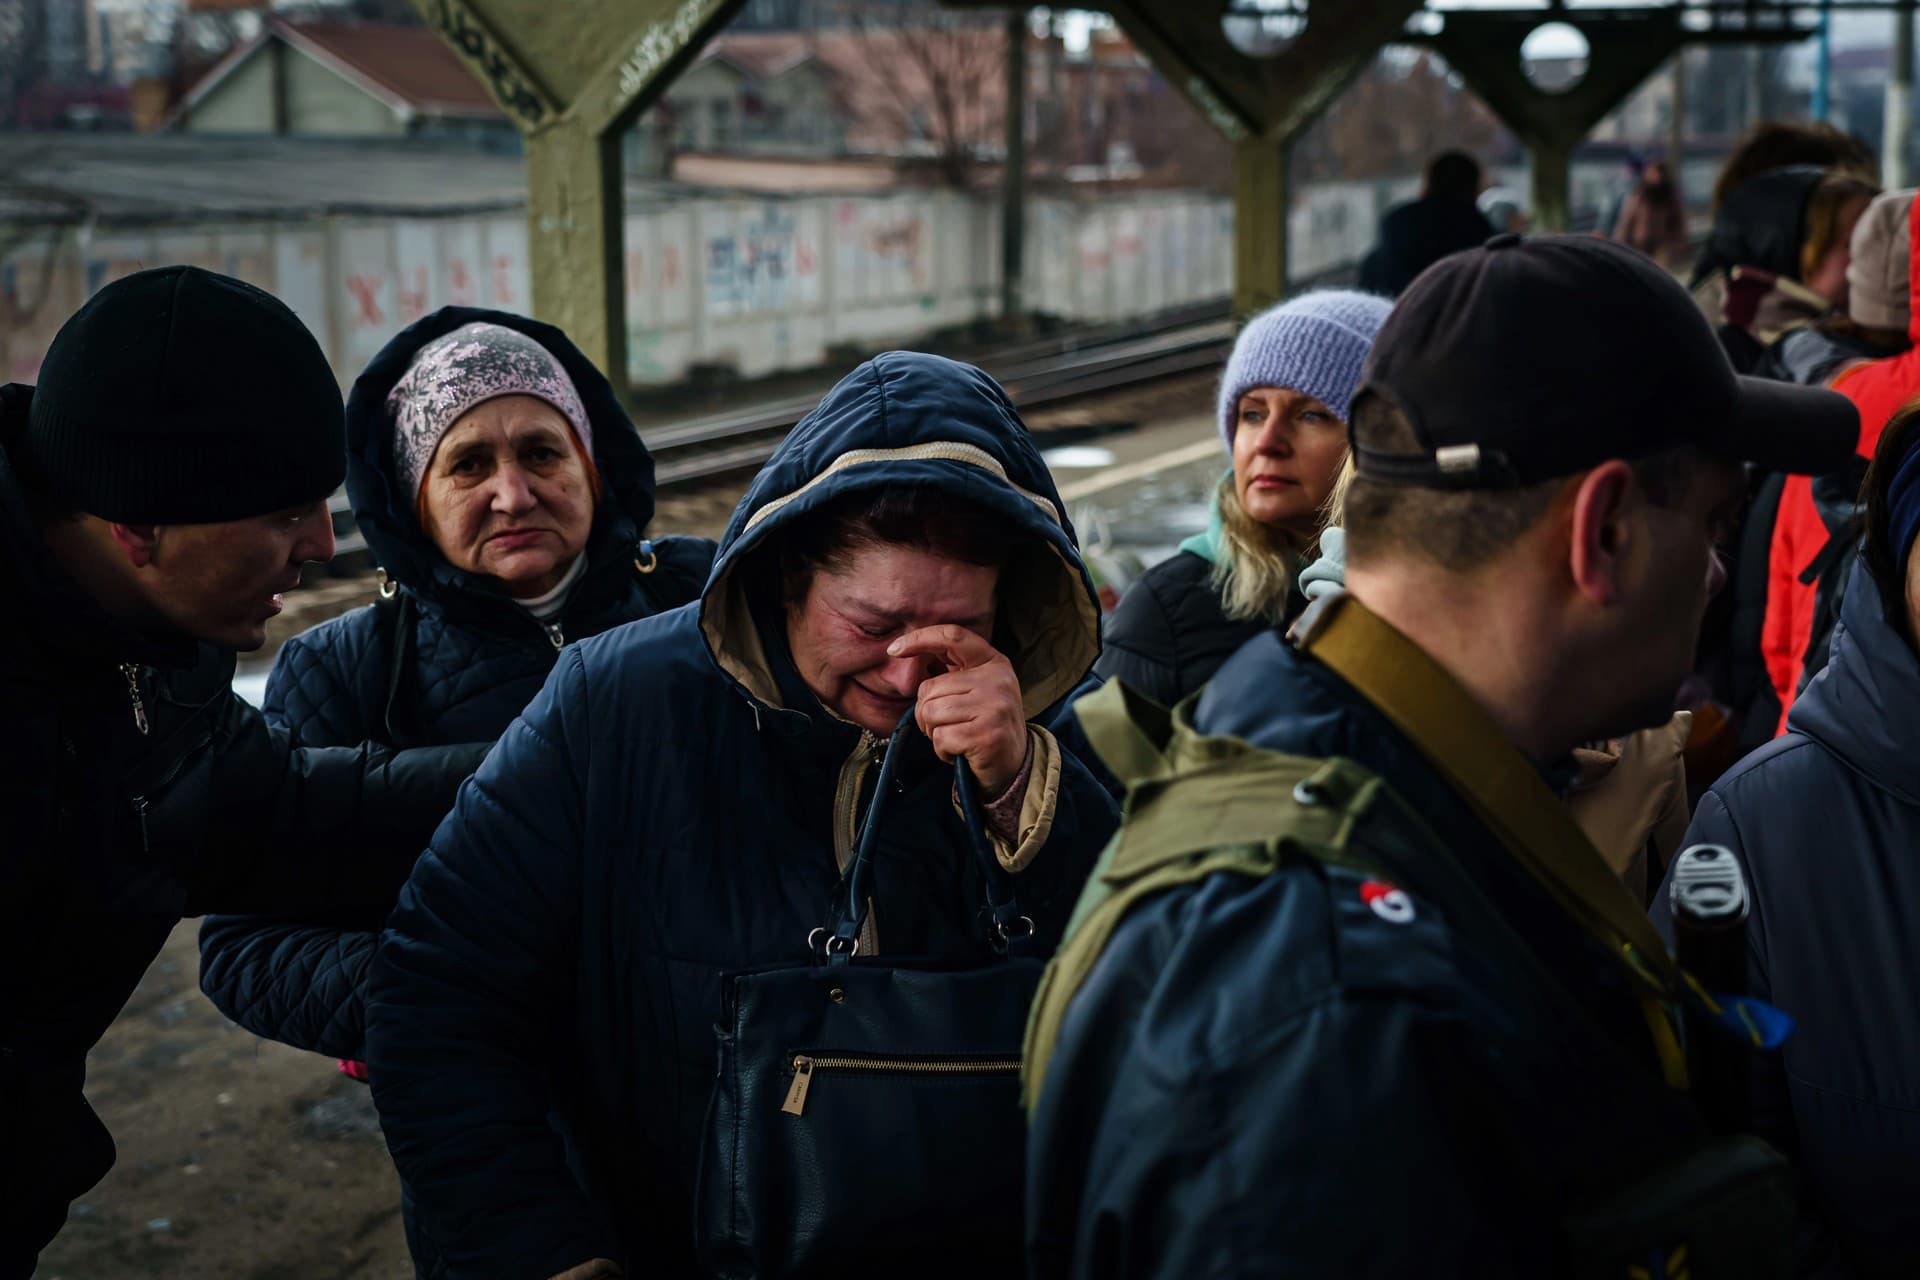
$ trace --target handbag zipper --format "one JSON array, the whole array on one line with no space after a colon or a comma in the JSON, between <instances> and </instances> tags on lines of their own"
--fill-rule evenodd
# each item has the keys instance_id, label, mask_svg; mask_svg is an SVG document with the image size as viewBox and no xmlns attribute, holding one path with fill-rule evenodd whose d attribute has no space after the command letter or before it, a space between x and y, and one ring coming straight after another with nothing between
<instances>
[{"instance_id":1,"label":"handbag zipper","mask_svg":"<svg viewBox=\"0 0 1920 1280\"><path fill-rule=\"evenodd\" d=\"M791 1058L794 1076L782 1107L784 1114L803 1115L814 1074L818 1071L843 1071L865 1074L952 1075L986 1075L1017 1074L1023 1065L1020 1058L937 1059L870 1055L816 1055L796 1054Z\"/></svg>"}]
</instances>

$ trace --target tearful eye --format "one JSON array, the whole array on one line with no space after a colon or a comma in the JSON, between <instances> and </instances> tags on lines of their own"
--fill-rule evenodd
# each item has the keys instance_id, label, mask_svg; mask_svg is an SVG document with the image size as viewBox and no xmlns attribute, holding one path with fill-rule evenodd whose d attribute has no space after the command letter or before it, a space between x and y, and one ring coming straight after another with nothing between
<instances>
[{"instance_id":1,"label":"tearful eye","mask_svg":"<svg viewBox=\"0 0 1920 1280\"><path fill-rule=\"evenodd\" d=\"M888 627L875 628L862 626L857 629L864 635L873 639L881 639L891 634L894 628Z\"/></svg>"}]
</instances>

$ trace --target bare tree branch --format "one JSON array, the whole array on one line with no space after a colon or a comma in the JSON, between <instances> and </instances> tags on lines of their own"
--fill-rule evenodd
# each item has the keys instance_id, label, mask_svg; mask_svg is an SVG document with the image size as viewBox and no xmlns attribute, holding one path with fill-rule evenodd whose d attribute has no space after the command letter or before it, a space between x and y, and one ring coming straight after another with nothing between
<instances>
[{"instance_id":1,"label":"bare tree branch","mask_svg":"<svg viewBox=\"0 0 1920 1280\"><path fill-rule=\"evenodd\" d=\"M969 187L981 148L996 143L1005 98L999 81L1003 73L1003 37L997 25L935 10L896 7L877 2L856 8L850 16L852 28L861 36L865 74L847 92L849 113L887 121L902 140L923 137L931 144L942 179L950 186Z\"/></svg>"}]
</instances>

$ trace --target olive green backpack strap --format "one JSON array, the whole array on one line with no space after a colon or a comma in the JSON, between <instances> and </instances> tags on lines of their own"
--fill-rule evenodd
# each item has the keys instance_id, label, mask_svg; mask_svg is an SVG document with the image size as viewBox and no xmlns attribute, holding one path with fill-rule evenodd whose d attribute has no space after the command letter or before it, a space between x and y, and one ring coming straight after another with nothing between
<instances>
[{"instance_id":1,"label":"olive green backpack strap","mask_svg":"<svg viewBox=\"0 0 1920 1280\"><path fill-rule=\"evenodd\" d=\"M1065 938L1042 979L1030 1016L1024 1054L1027 1105L1037 1099L1067 1007L1097 963L1114 932L1134 906L1153 895L1223 872L1259 877L1302 857L1372 872L1349 847L1353 829L1381 791L1380 779L1352 761L1312 759L1266 751L1236 739L1204 737L1191 727L1188 703L1170 713L1112 683L1074 704L1091 742L1128 787L1123 825L1100 857L1073 915Z\"/></svg>"},{"instance_id":2,"label":"olive green backpack strap","mask_svg":"<svg viewBox=\"0 0 1920 1280\"><path fill-rule=\"evenodd\" d=\"M1128 785L1140 780L1168 776L1172 768L1168 755L1174 731L1174 714L1116 680L1109 680L1097 689L1073 701L1073 712L1091 745L1114 776Z\"/></svg>"}]
</instances>

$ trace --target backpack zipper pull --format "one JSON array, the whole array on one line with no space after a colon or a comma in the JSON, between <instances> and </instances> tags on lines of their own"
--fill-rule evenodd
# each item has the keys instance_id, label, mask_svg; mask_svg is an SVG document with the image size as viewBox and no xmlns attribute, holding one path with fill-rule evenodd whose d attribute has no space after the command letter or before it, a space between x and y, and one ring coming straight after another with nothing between
<instances>
[{"instance_id":1,"label":"backpack zipper pull","mask_svg":"<svg viewBox=\"0 0 1920 1280\"><path fill-rule=\"evenodd\" d=\"M782 1107L783 1113L799 1116L803 1114L814 1066L812 1058L804 1055L796 1055L793 1061L794 1069L794 1078Z\"/></svg>"},{"instance_id":2,"label":"backpack zipper pull","mask_svg":"<svg viewBox=\"0 0 1920 1280\"><path fill-rule=\"evenodd\" d=\"M135 664L121 663L119 668L127 682L136 728L140 735L147 736L150 732L150 725L138 679L139 668Z\"/></svg>"},{"instance_id":3,"label":"backpack zipper pull","mask_svg":"<svg viewBox=\"0 0 1920 1280\"><path fill-rule=\"evenodd\" d=\"M542 624L553 647L557 651L563 648L566 642L562 627L558 621Z\"/></svg>"}]
</instances>

